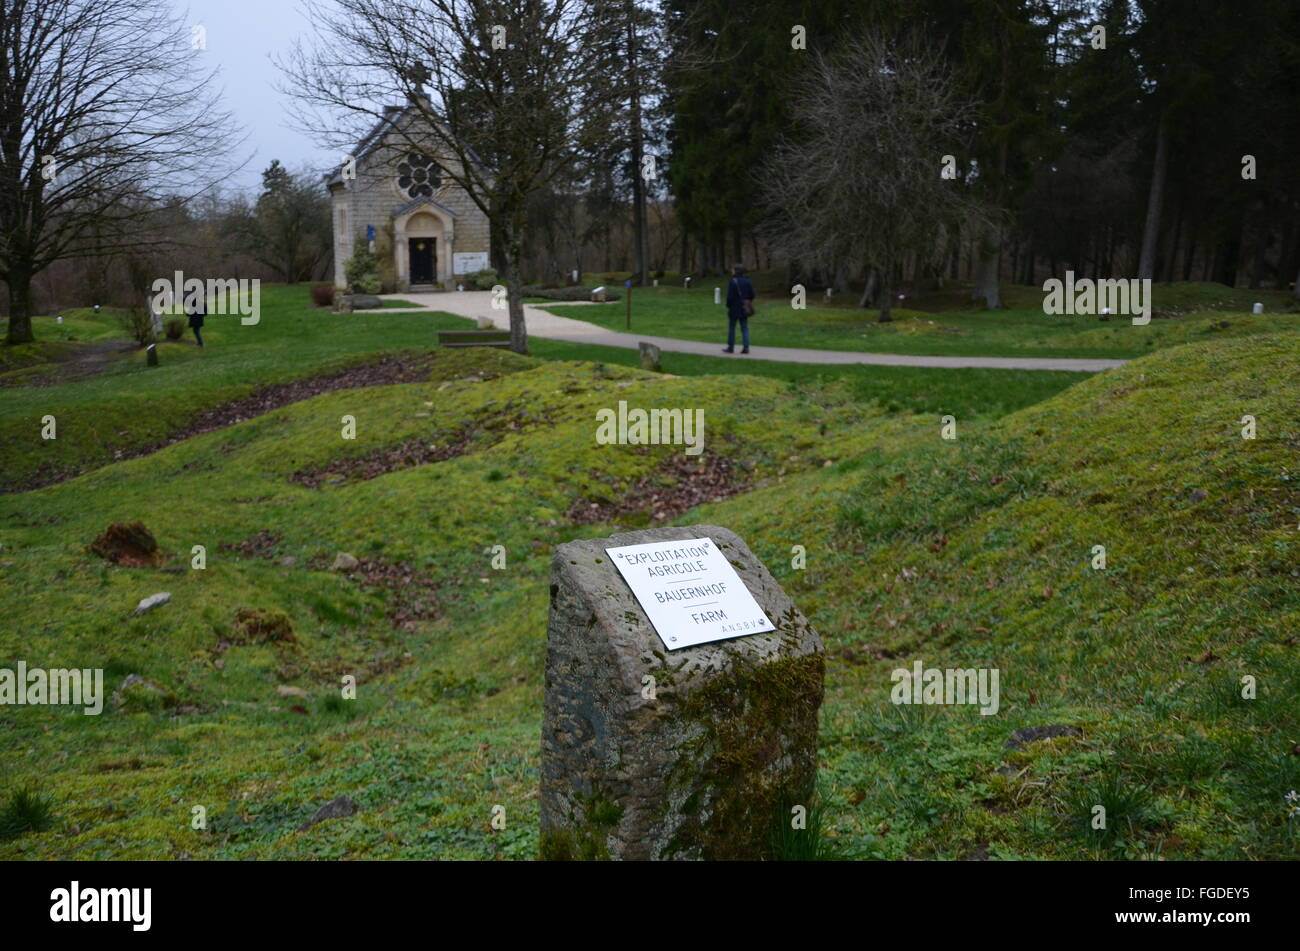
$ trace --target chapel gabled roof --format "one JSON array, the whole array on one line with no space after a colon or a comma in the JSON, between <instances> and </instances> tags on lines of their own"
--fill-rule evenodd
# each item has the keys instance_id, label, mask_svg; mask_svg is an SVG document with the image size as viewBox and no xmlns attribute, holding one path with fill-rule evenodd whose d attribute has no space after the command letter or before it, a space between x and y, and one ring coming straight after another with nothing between
<instances>
[{"instance_id":1,"label":"chapel gabled roof","mask_svg":"<svg viewBox=\"0 0 1300 951\"><path fill-rule=\"evenodd\" d=\"M413 102L408 102L407 106L385 106L383 115L359 143L355 151L356 161L359 165L382 144L385 134L399 128L400 123L417 105ZM343 182L342 169L338 168L324 174L325 184L328 190ZM466 151L470 158L485 172L491 171L473 150L467 147Z\"/></svg>"}]
</instances>

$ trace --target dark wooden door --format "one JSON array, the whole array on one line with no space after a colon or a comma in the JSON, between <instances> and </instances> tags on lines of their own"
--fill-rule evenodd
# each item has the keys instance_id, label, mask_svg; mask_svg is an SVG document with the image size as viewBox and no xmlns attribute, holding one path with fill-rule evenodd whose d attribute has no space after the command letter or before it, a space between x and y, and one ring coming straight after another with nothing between
<instances>
[{"instance_id":1,"label":"dark wooden door","mask_svg":"<svg viewBox=\"0 0 1300 951\"><path fill-rule=\"evenodd\" d=\"M436 239L430 238L410 238L409 243L410 281L411 285L426 284L432 284L434 280L436 259L434 243Z\"/></svg>"}]
</instances>

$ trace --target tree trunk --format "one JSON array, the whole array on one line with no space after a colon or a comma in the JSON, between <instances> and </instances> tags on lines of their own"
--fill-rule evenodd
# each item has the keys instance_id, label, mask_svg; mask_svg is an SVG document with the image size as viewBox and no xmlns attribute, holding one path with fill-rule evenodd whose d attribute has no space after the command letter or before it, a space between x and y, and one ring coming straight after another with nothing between
<instances>
[{"instance_id":1,"label":"tree trunk","mask_svg":"<svg viewBox=\"0 0 1300 951\"><path fill-rule=\"evenodd\" d=\"M8 277L9 320L6 341L10 345L32 342L34 338L31 321L32 311L31 274L11 268Z\"/></svg>"},{"instance_id":2,"label":"tree trunk","mask_svg":"<svg viewBox=\"0 0 1300 951\"><path fill-rule=\"evenodd\" d=\"M1182 232L1184 216L1184 203L1180 202L1177 207L1175 219L1172 229L1171 236L1161 270L1163 283L1172 283L1175 279L1177 260L1177 252L1182 240Z\"/></svg>"},{"instance_id":3,"label":"tree trunk","mask_svg":"<svg viewBox=\"0 0 1300 951\"><path fill-rule=\"evenodd\" d=\"M1293 288L1293 298L1300 301L1300 270L1298 270Z\"/></svg>"},{"instance_id":4,"label":"tree trunk","mask_svg":"<svg viewBox=\"0 0 1300 951\"><path fill-rule=\"evenodd\" d=\"M1167 134L1163 115L1157 129L1156 145L1146 218L1137 275L1138 279L1154 279L1156 248L1160 227L1161 207L1167 174Z\"/></svg>"},{"instance_id":5,"label":"tree trunk","mask_svg":"<svg viewBox=\"0 0 1300 951\"><path fill-rule=\"evenodd\" d=\"M886 262L881 269L880 294L880 310L878 322L892 322L893 283L893 275L894 269L893 262Z\"/></svg>"},{"instance_id":6,"label":"tree trunk","mask_svg":"<svg viewBox=\"0 0 1300 951\"><path fill-rule=\"evenodd\" d=\"M504 242L507 257L506 278L510 331L510 349L517 353L524 354L528 352L521 279L522 253L521 240L513 234L506 237Z\"/></svg>"},{"instance_id":7,"label":"tree trunk","mask_svg":"<svg viewBox=\"0 0 1300 951\"><path fill-rule=\"evenodd\" d=\"M992 310L1001 309L999 280L1000 248L995 245L986 249L980 259L971 297L973 301L983 300L986 308Z\"/></svg>"},{"instance_id":8,"label":"tree trunk","mask_svg":"<svg viewBox=\"0 0 1300 951\"><path fill-rule=\"evenodd\" d=\"M1284 230L1277 260L1275 287L1283 290L1286 286L1284 275L1290 272L1291 262L1295 260L1294 256L1296 252L1295 234L1296 230L1294 220L1288 220Z\"/></svg>"},{"instance_id":9,"label":"tree trunk","mask_svg":"<svg viewBox=\"0 0 1300 951\"><path fill-rule=\"evenodd\" d=\"M1236 287L1240 262L1240 255L1244 233L1244 224L1239 222L1231 226L1229 233L1233 236L1224 240L1222 244L1222 254L1217 257L1217 265L1212 279L1229 287Z\"/></svg>"},{"instance_id":10,"label":"tree trunk","mask_svg":"<svg viewBox=\"0 0 1300 951\"><path fill-rule=\"evenodd\" d=\"M1267 266L1266 257L1272 234L1266 225L1260 228L1255 240L1254 254L1252 259L1249 288L1256 291L1260 288L1264 272Z\"/></svg>"},{"instance_id":11,"label":"tree trunk","mask_svg":"<svg viewBox=\"0 0 1300 951\"><path fill-rule=\"evenodd\" d=\"M868 265L867 269L867 273L864 285L863 293L859 301L859 308L866 308L872 305L875 299L878 281L876 269Z\"/></svg>"},{"instance_id":12,"label":"tree trunk","mask_svg":"<svg viewBox=\"0 0 1300 951\"><path fill-rule=\"evenodd\" d=\"M648 230L645 181L643 167L643 135L637 58L639 53L633 20L629 19L627 27L628 51L628 65L631 106L633 181L635 269L641 286L648 286Z\"/></svg>"}]
</instances>

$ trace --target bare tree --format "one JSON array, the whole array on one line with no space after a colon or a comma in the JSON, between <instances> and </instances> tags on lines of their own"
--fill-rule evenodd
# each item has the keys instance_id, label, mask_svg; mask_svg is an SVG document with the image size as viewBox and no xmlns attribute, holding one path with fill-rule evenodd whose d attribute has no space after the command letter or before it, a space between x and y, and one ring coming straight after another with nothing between
<instances>
[{"instance_id":1,"label":"bare tree","mask_svg":"<svg viewBox=\"0 0 1300 951\"><path fill-rule=\"evenodd\" d=\"M445 175L460 186L488 217L504 252L512 350L528 351L520 287L530 197L562 175L584 144L603 135L618 91L594 51L609 48L621 24L602 4L588 0L333 0L306 0L307 13L315 26L314 43L298 45L280 64L286 78L284 88L308 109L298 124L343 150L378 128L406 148L438 153ZM384 109L396 99L409 107L396 113Z\"/></svg>"},{"instance_id":2,"label":"bare tree","mask_svg":"<svg viewBox=\"0 0 1300 951\"><path fill-rule=\"evenodd\" d=\"M913 38L899 41L876 35L850 40L832 56L817 55L807 76L798 82L794 93L796 128L776 146L764 178L764 194L771 213L762 231L774 246L791 258L832 267L858 261L878 280L881 292L880 321L890 320L894 283L906 254L913 254L920 267L941 261L951 233L959 227L985 228L995 217L991 209L974 197L958 170L961 145L974 114L971 105L960 100L954 80L938 59Z\"/></svg>"},{"instance_id":3,"label":"bare tree","mask_svg":"<svg viewBox=\"0 0 1300 951\"><path fill-rule=\"evenodd\" d=\"M208 90L212 73L194 68L200 54L192 32L171 18L169 6L161 0L6 0L0 8L0 276L7 284L9 299L8 344L32 341L32 279L56 260L110 254L149 246L155 240L146 223L164 198L197 194L216 177L233 145L231 120Z\"/></svg>"}]
</instances>

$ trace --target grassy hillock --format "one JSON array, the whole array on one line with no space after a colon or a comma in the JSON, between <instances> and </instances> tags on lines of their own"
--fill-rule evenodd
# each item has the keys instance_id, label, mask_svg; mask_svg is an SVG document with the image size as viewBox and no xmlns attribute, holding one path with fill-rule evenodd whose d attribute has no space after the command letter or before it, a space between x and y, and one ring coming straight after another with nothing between
<instances>
[{"instance_id":1,"label":"grassy hillock","mask_svg":"<svg viewBox=\"0 0 1300 951\"><path fill-rule=\"evenodd\" d=\"M958 418L956 441L940 439L939 419L862 404L848 383L711 376L665 377L604 363L553 362L490 351L435 353L425 381L324 393L38 491L0 497L0 565L7 591L0 613L0 653L35 665L105 667L108 690L137 673L170 691L166 699L133 695L96 718L60 707L7 708L0 720L0 796L27 790L50 803L50 827L0 839L4 858L532 858L537 851L537 778L549 554L563 540L649 524L657 516L731 526L763 557L822 634L829 656L819 800L827 849L844 857L1292 857L1296 846L1282 797L1299 779L1296 640L1299 624L1300 334L1222 340L1165 350L997 420ZM596 446L594 411L623 399L640 406L703 407L708 451L696 461L669 447ZM998 667L1001 711L890 704L890 671L919 659L930 667ZM111 522L146 523L164 550L161 568L116 567L85 549ZM1080 734L1003 749L1015 728L1067 724ZM298 831L321 804L347 794L361 811ZM138 600L163 590L171 603L133 618ZM1085 825L1094 804L1105 804L1111 823L1098 834ZM1258 439L1241 440L1242 415L1258 418ZM358 679L357 700L338 699L344 676ZM339 551L359 559L355 570L330 570ZM790 567L792 545L807 548L807 570ZM1257 678L1257 700L1240 699L1244 675ZM1092 569L1093 545L1106 546L1107 568ZM192 569L193 545L206 547L206 569ZM194 806L206 808L207 829L191 828ZM356 439L341 438L344 416L356 418ZM495 805L506 808L506 829L491 828ZM490 566L496 545L506 549L505 569Z\"/></svg>"},{"instance_id":2,"label":"grassy hillock","mask_svg":"<svg viewBox=\"0 0 1300 951\"><path fill-rule=\"evenodd\" d=\"M265 389L364 368L385 359L422 354L435 343L437 330L471 327L467 319L439 312L392 313L365 311L344 315L311 306L304 286L263 286L259 323L244 326L235 316L209 316L203 332L207 348L200 350L190 337L158 344L160 366L146 369L143 350L109 353L93 374L59 380L76 348L90 341L130 345L121 337L116 310L69 310L62 326L49 317L34 319L37 343L0 349L0 391L5 405L0 417L0 492L13 492L54 483L183 437L211 412L236 400L249 400ZM976 369L956 370L904 367L812 366L757 361L748 372L792 382L848 381L859 398L897 409L998 415L1042 399L1080 379L1080 374ZM637 351L533 339L532 350L550 360L577 359L637 366ZM669 354L664 367L674 374L702 375L733 372L736 365L727 358ZM57 439L42 439L44 417L55 416ZM44 385L28 385L39 377Z\"/></svg>"}]
</instances>

